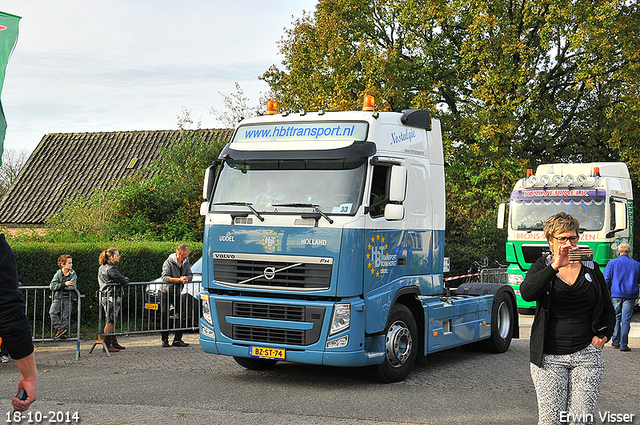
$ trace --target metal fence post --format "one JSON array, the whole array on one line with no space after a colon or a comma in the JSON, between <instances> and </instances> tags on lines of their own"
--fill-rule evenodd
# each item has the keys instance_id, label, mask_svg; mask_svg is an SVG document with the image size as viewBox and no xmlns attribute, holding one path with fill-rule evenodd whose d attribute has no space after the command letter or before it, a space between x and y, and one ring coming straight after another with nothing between
<instances>
[{"instance_id":1,"label":"metal fence post","mask_svg":"<svg viewBox=\"0 0 640 425\"><path fill-rule=\"evenodd\" d=\"M104 343L102 322L103 316L102 295L102 291L98 290L97 293L99 313L98 330L98 340L94 342L89 352L90 355L96 346L96 345L101 344L108 357L112 356L111 355L105 343Z\"/></svg>"},{"instance_id":2,"label":"metal fence post","mask_svg":"<svg viewBox=\"0 0 640 425\"><path fill-rule=\"evenodd\" d=\"M32 340L35 342L46 342L55 340L51 321L49 313L51 302L47 302L48 299L54 300L50 295L51 291L49 286L37 286L22 285L18 288L22 292L25 303L25 313L28 317L32 332ZM74 287L77 298L77 315L75 337L65 339L71 341L76 341L76 360L79 360L80 354L80 331L81 309L81 298L84 296ZM71 306L72 300L69 296L67 307L71 319ZM68 333L70 337L73 333L71 331L72 324L71 320L68 324ZM64 309L64 298L61 303L62 309ZM47 322L48 324L48 338L47 335Z\"/></svg>"}]
</instances>

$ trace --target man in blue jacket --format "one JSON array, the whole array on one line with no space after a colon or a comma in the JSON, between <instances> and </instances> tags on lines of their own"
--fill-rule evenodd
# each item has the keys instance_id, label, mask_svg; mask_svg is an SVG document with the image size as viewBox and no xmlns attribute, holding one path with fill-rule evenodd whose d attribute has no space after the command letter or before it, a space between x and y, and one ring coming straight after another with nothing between
<instances>
[{"instance_id":1,"label":"man in blue jacket","mask_svg":"<svg viewBox=\"0 0 640 425\"><path fill-rule=\"evenodd\" d=\"M630 329L630 322L633 312L634 307L637 302L639 294L640 276L640 263L634 260L629 257L630 247L629 243L623 242L618 246L619 257L610 261L605 268L604 276L611 292L612 301L616 315L616 323L612 339L612 347L621 349L619 351L632 351L628 346L628 337Z\"/></svg>"}]
</instances>

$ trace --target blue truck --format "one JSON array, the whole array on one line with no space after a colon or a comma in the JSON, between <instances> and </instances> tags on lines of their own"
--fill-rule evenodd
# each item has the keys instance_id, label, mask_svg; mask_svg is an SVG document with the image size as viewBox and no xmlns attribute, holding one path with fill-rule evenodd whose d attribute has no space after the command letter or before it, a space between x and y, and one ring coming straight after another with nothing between
<instances>
[{"instance_id":1,"label":"blue truck","mask_svg":"<svg viewBox=\"0 0 640 425\"><path fill-rule=\"evenodd\" d=\"M494 352L505 352L519 333L515 294L509 285L485 283L465 284L455 288L445 288L443 277L448 262L444 254L445 214L445 178L440 122L425 111L377 112L368 96L361 111L278 113L270 101L265 115L243 120L215 163L206 171L201 212L205 221L202 287L200 298L200 345L205 352L231 356L242 366L254 370L270 369L279 361L347 367L368 367L379 382L404 381L415 363L425 363L427 354L459 346L471 346Z\"/></svg>"}]
</instances>

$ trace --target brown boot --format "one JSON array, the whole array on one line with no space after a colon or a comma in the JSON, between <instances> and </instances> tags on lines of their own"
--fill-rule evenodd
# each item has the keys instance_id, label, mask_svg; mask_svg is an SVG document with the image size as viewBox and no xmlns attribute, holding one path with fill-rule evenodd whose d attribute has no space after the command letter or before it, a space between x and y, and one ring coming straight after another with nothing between
<instances>
[{"instance_id":1,"label":"brown boot","mask_svg":"<svg viewBox=\"0 0 640 425\"><path fill-rule=\"evenodd\" d=\"M107 336L105 335L103 339L104 344L109 352L118 352L119 350L113 346L112 339L114 337ZM105 349L103 346L103 351L105 351Z\"/></svg>"},{"instance_id":2,"label":"brown boot","mask_svg":"<svg viewBox=\"0 0 640 425\"><path fill-rule=\"evenodd\" d=\"M111 343L110 345L114 348L118 350L123 350L126 348L125 347L119 344L117 340L116 336L111 336L110 339ZM105 332L111 334L115 332L115 325L113 324L107 324L106 330Z\"/></svg>"},{"instance_id":3,"label":"brown boot","mask_svg":"<svg viewBox=\"0 0 640 425\"><path fill-rule=\"evenodd\" d=\"M125 347L119 344L115 336L113 338L112 336L111 346L116 349L119 350L123 350L127 347Z\"/></svg>"},{"instance_id":4,"label":"brown boot","mask_svg":"<svg viewBox=\"0 0 640 425\"><path fill-rule=\"evenodd\" d=\"M117 352L120 350L112 344L114 340L116 338L110 334L114 333L115 328L114 324L108 322L105 326L103 334L104 333L105 334L103 338L104 343L106 346L108 351L111 352ZM104 352L104 348L103 346L103 350Z\"/></svg>"}]
</instances>

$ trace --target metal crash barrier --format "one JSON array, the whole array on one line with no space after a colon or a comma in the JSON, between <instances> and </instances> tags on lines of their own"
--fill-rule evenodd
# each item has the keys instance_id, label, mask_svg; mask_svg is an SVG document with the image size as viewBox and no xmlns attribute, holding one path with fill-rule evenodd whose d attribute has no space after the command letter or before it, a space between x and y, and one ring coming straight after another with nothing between
<instances>
[{"instance_id":1,"label":"metal crash barrier","mask_svg":"<svg viewBox=\"0 0 640 425\"><path fill-rule=\"evenodd\" d=\"M481 278L480 273L470 273L468 274L448 277L444 279L445 286L448 288L456 288L462 284L467 283L479 283Z\"/></svg>"},{"instance_id":2,"label":"metal crash barrier","mask_svg":"<svg viewBox=\"0 0 640 425\"><path fill-rule=\"evenodd\" d=\"M499 268L485 268L480 271L480 283L495 283L506 284L508 283L507 278L507 267L501 267Z\"/></svg>"},{"instance_id":3,"label":"metal crash barrier","mask_svg":"<svg viewBox=\"0 0 640 425\"><path fill-rule=\"evenodd\" d=\"M54 341L56 332L51 321L49 312L52 302L52 292L49 286L20 286L19 289L22 293L25 304L25 312L31 325L32 335L33 342L43 342ZM63 308L69 308L69 325L67 329L68 338L60 339L56 341L76 341L76 360L80 359L80 332L81 302L84 295L81 295L77 289L73 289L78 299L73 301L71 297L62 301L64 304Z\"/></svg>"},{"instance_id":4,"label":"metal crash barrier","mask_svg":"<svg viewBox=\"0 0 640 425\"><path fill-rule=\"evenodd\" d=\"M507 276L507 267L500 267L498 268L480 268L477 273L470 273L462 275L449 277L445 278L444 281L447 288L456 288L462 284L467 283L493 283L506 284L508 283Z\"/></svg>"},{"instance_id":5,"label":"metal crash barrier","mask_svg":"<svg viewBox=\"0 0 640 425\"><path fill-rule=\"evenodd\" d=\"M180 331L197 331L199 324L199 303L194 285L185 285L181 292L173 291L171 286L162 282L153 282L132 282L121 287L117 287L111 292L97 291L96 296L98 301L99 313L98 331L99 337L88 353L92 353L97 345L102 345L103 351L110 355L104 339L124 335L143 334ZM110 323L114 324L110 330L106 325ZM107 307L108 316L103 307Z\"/></svg>"}]
</instances>

